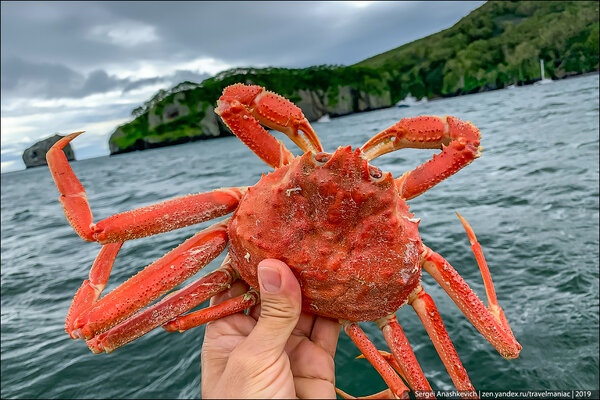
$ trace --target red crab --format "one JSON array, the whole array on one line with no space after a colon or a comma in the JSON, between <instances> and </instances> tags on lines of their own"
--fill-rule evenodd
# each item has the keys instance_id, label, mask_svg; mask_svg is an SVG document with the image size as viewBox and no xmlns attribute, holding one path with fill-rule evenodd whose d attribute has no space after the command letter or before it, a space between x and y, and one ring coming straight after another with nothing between
<instances>
[{"instance_id":1,"label":"red crab","mask_svg":"<svg viewBox=\"0 0 600 400\"><path fill-rule=\"evenodd\" d=\"M320 141L299 108L288 100L261 87L236 84L224 89L216 110L230 130L275 171L262 177L255 186L227 188L181 197L109 217L94 224L84 189L69 165L62 148L81 132L68 135L53 146L46 156L68 221L83 240L104 244L88 276L74 298L66 320L66 330L72 338L84 338L93 352L110 352L161 325L168 331L182 331L245 309L259 302L259 294L253 289L241 296L199 311L181 315L228 287L238 278L258 289L257 264L265 258L279 258L290 266L302 286L303 310L339 320L352 340L383 377L390 389L379 395L405 396L409 390L391 366L395 367L413 390L432 391L394 314L405 303L412 306L423 323L458 390L474 390L445 329L435 304L420 284L422 268L432 275L484 337L507 359L516 358L521 350L497 301L492 281L481 249L469 224L461 217L483 276L488 300L488 309L446 260L423 244L418 232L418 220L410 213L406 201L418 196L480 156L480 132L473 124L451 117L422 116L402 120L378 134L360 148L342 147L331 153L324 153ZM231 217L198 233L99 300L119 249L124 241L169 231L232 213ZM368 163L384 153L405 148L443 149L433 159L396 179ZM189 278L223 251L229 241L228 255L220 268L142 311L138 311ZM394 356L376 350L359 326L358 321L374 321L381 330ZM305 152L296 158L283 144L268 133L260 124L284 133Z\"/></svg>"}]
</instances>

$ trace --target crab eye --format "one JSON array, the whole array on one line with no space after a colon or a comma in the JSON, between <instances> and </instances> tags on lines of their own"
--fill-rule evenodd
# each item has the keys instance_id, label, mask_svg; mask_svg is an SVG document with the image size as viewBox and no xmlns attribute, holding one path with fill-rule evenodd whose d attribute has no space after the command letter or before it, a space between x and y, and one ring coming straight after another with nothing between
<instances>
[{"instance_id":1,"label":"crab eye","mask_svg":"<svg viewBox=\"0 0 600 400\"><path fill-rule=\"evenodd\" d=\"M369 173L372 178L376 179L380 179L382 176L382 171L377 167L373 166L369 166Z\"/></svg>"},{"instance_id":2,"label":"crab eye","mask_svg":"<svg viewBox=\"0 0 600 400\"><path fill-rule=\"evenodd\" d=\"M330 158L330 153L320 152L314 156L315 160L321 163L326 163Z\"/></svg>"}]
</instances>

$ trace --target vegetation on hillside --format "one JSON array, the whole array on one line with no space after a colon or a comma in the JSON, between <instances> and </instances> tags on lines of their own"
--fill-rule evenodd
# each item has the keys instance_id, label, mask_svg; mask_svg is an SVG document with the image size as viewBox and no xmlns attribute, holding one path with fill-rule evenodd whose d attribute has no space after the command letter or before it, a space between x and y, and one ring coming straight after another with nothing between
<instances>
[{"instance_id":1,"label":"vegetation on hillside","mask_svg":"<svg viewBox=\"0 0 600 400\"><path fill-rule=\"evenodd\" d=\"M209 104L214 106L221 95L224 88L235 83L258 84L286 97L295 102L300 100L299 91L305 89L326 93L331 103L336 101L339 86L349 86L356 90L379 95L388 90L386 81L378 70L372 68L323 65L300 69L276 68L238 68L225 71L198 84L190 82L183 82L169 91L161 90L142 106L133 110L134 120L118 128L120 135L114 135L111 139L115 145L122 149L133 147L139 140L151 138L156 142L161 137L166 141L175 143L185 137L196 137L201 135L199 124ZM151 128L149 121L150 113L156 116L162 115L165 105L175 103L175 97L180 93L184 93L183 102L192 114L179 117L174 121Z\"/></svg>"},{"instance_id":2,"label":"vegetation on hillside","mask_svg":"<svg viewBox=\"0 0 600 400\"><path fill-rule=\"evenodd\" d=\"M236 68L222 72L213 77L207 79L199 84L187 81L176 86L169 91L161 90L150 100L132 112L134 116L142 115L150 109L163 103L172 102L175 94L185 90L188 101L187 105L194 109L201 100L215 102L220 96L224 88L232 84L242 82L248 84L254 84L263 86L294 101L298 100L298 91L302 89L321 90L326 93L330 88L349 85L368 93L379 93L387 89L382 83L381 73L375 69L362 67L350 67L330 65L322 65L299 69L277 68L273 67L263 68ZM160 108L154 112L161 112Z\"/></svg>"},{"instance_id":3,"label":"vegetation on hillside","mask_svg":"<svg viewBox=\"0 0 600 400\"><path fill-rule=\"evenodd\" d=\"M258 84L287 97L294 102L299 101L299 91L303 89L325 93L330 102L336 102L339 87L349 86L355 90L379 95L388 91L393 104L410 94L418 98L448 96L500 88L515 84L525 84L541 79L540 59L545 60L545 77L556 78L598 70L599 48L599 24L598 1L566 2L523 1L519 2L495 1L484 4L450 28L370 58L351 66L324 65L301 69L273 68L237 68L223 72L200 83L184 82L168 91L162 90L142 106L133 111L134 121L119 127L110 140L121 149L131 148L142 140L176 142L182 138L203 136L200 119L205 117L208 105L214 105L225 87L234 83ZM156 126L150 123L150 119L161 116L165 106L174 103L179 92L190 113Z\"/></svg>"},{"instance_id":4,"label":"vegetation on hillside","mask_svg":"<svg viewBox=\"0 0 600 400\"><path fill-rule=\"evenodd\" d=\"M598 47L599 23L598 2L553 2L527 1L517 2L495 1L484 4L450 28L360 62L356 66L369 67L385 72L392 77L389 83L393 99L401 99L409 93L418 98L460 94L505 87L512 84L530 83L541 78L540 59L545 60L545 77L558 78L598 69Z\"/></svg>"}]
</instances>

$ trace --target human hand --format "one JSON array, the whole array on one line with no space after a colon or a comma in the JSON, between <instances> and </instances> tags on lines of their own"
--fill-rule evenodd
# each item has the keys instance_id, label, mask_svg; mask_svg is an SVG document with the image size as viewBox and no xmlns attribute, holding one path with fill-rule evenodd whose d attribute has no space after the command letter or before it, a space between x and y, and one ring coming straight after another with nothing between
<instances>
[{"instance_id":1,"label":"human hand","mask_svg":"<svg viewBox=\"0 0 600 400\"><path fill-rule=\"evenodd\" d=\"M334 358L340 327L337 321L301 312L301 294L300 287L294 275L286 264L278 260L268 259L258 264L258 276L260 284L261 304L246 315L242 313L234 314L207 324L202 351L202 397L207 398L336 398L335 387ZM211 306L247 292L248 286L239 280L227 291L211 299Z\"/></svg>"}]
</instances>

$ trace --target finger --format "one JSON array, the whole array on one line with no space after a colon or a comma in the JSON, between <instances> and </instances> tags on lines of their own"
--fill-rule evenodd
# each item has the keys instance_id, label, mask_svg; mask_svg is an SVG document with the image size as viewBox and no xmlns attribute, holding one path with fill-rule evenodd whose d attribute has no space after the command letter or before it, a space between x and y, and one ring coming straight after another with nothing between
<instances>
[{"instance_id":1,"label":"finger","mask_svg":"<svg viewBox=\"0 0 600 400\"><path fill-rule=\"evenodd\" d=\"M310 338L313 342L321 347L333 357L335 356L341 325L335 320L317 315Z\"/></svg>"},{"instance_id":2,"label":"finger","mask_svg":"<svg viewBox=\"0 0 600 400\"><path fill-rule=\"evenodd\" d=\"M315 315L303 312L302 312L295 328L294 329L293 334L300 335L310 338L313 327L315 320Z\"/></svg>"},{"instance_id":3,"label":"finger","mask_svg":"<svg viewBox=\"0 0 600 400\"><path fill-rule=\"evenodd\" d=\"M306 336L308 338L310 338L316 316L313 314L302 312L301 313L299 320L293 332L295 334ZM261 305L257 304L249 309L248 316L250 316L256 320L260 317L261 309Z\"/></svg>"},{"instance_id":4,"label":"finger","mask_svg":"<svg viewBox=\"0 0 600 400\"><path fill-rule=\"evenodd\" d=\"M210 299L210 307L221 303L226 300L236 297L245 293L248 291L249 287L244 281L238 280L232 284L230 288L224 291L217 294Z\"/></svg>"},{"instance_id":5,"label":"finger","mask_svg":"<svg viewBox=\"0 0 600 400\"><path fill-rule=\"evenodd\" d=\"M316 379L313 377L298 377L294 376L294 382L296 390L296 394L299 399L332 399L337 398L336 395L334 383L325 379Z\"/></svg>"},{"instance_id":6,"label":"finger","mask_svg":"<svg viewBox=\"0 0 600 400\"><path fill-rule=\"evenodd\" d=\"M241 315L234 315L225 318L208 322L206 325L202 348L201 361L201 379L203 391L209 392L213 392L215 387L218 383L219 379L226 367L232 349L242 340L244 329L248 332L252 329L243 319L235 318ZM242 281L237 281L232 284L230 288L216 295L210 299L210 307L219 304L226 300L247 292L247 285ZM223 332L227 333L225 336Z\"/></svg>"},{"instance_id":7,"label":"finger","mask_svg":"<svg viewBox=\"0 0 600 400\"><path fill-rule=\"evenodd\" d=\"M261 305L259 304L257 304L249 309L248 314L248 316L252 317L257 322L260 316L261 309Z\"/></svg>"},{"instance_id":8,"label":"finger","mask_svg":"<svg viewBox=\"0 0 600 400\"><path fill-rule=\"evenodd\" d=\"M246 350L252 353L259 353L265 359L278 357L283 351L286 343L297 323L300 316L301 304L301 293L299 283L287 265L279 260L268 259L260 262L258 266L258 274L261 297L261 313L256 325L244 343Z\"/></svg>"}]
</instances>

